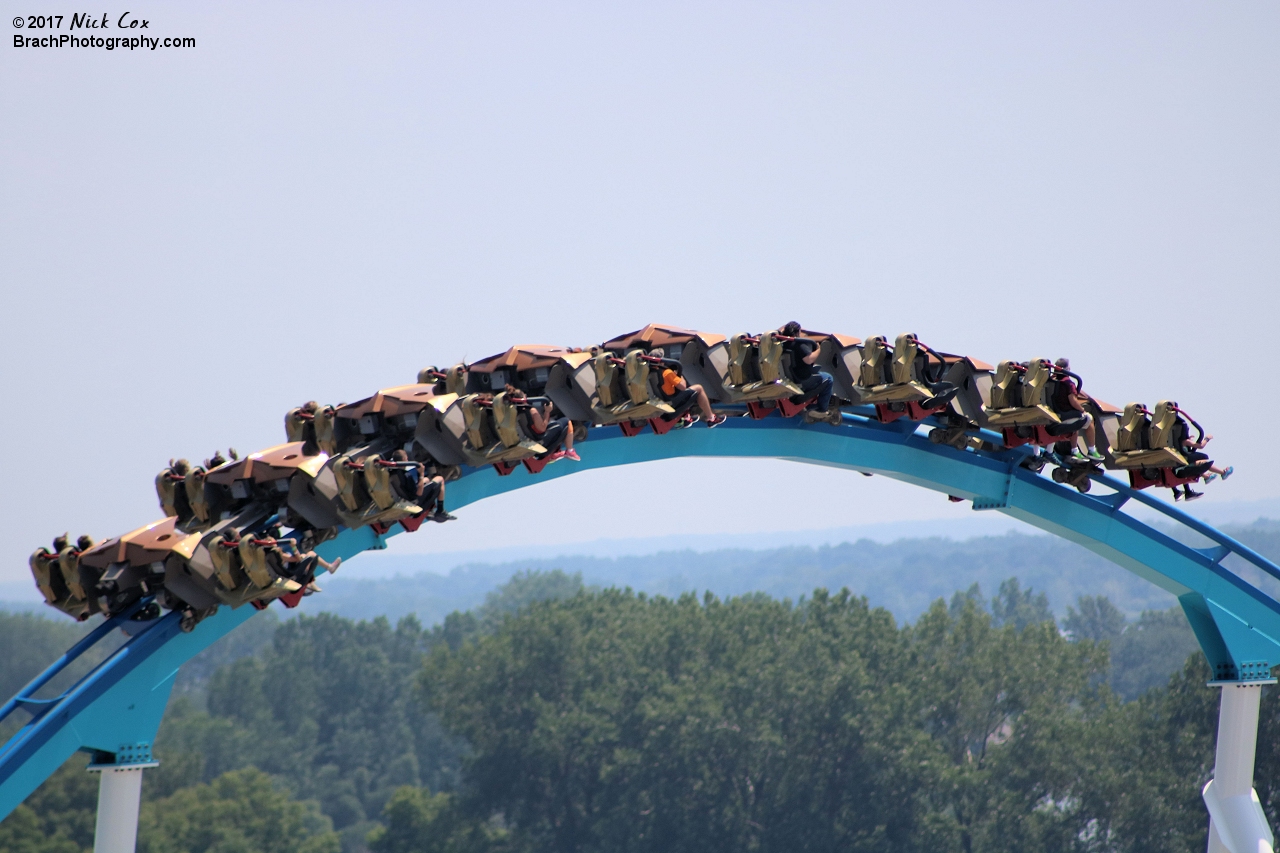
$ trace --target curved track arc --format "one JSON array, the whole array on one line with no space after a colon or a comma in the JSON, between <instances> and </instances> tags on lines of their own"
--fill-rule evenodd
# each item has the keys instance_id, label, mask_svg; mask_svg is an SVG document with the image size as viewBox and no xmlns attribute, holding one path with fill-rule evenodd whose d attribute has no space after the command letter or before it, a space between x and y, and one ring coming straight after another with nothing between
<instances>
[{"instance_id":1,"label":"curved track arc","mask_svg":"<svg viewBox=\"0 0 1280 853\"><path fill-rule=\"evenodd\" d=\"M963 451L930 443L913 424L879 424L848 415L841 427L774 418L761 421L733 420L713 431L701 428L626 438L617 427L594 428L583 446L582 462L556 464L535 477L521 468L503 478L492 469L472 470L450 486L451 504L456 507L581 471L679 457L741 457L774 458L879 474L964 499L1011 516L1083 546L1153 582L1178 597L1218 678L1241 681L1268 676L1270 662L1280 661L1280 603L1223 566L1222 559L1235 552L1278 579L1280 568L1220 533L1114 480L1103 478L1109 495L1087 496L1018 467L1022 454ZM0 749L0 818L6 815L78 749L112 752L127 744L150 741L158 728L179 666L256 613L243 606L237 610L223 608L185 635L178 630L178 614L169 613L138 635L39 714ZM1174 523L1219 542L1216 548L1195 549L1123 512L1126 501L1133 500L1160 508ZM345 531L318 549L329 558L385 548L387 538L367 528Z\"/></svg>"}]
</instances>

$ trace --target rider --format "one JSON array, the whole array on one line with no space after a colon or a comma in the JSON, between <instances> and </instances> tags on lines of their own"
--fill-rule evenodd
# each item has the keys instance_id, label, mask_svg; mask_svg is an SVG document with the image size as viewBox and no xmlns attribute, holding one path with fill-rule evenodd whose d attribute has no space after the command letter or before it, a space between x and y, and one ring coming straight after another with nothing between
<instances>
[{"instance_id":1,"label":"rider","mask_svg":"<svg viewBox=\"0 0 1280 853\"><path fill-rule=\"evenodd\" d=\"M714 414L708 395L700 384L689 385L682 375L682 366L678 360L665 358L665 348L655 347L649 353L651 357L660 358L662 362L659 372L659 394L667 404L673 408L674 412L662 416L663 420L672 421L681 417L696 403L708 427L713 428L727 421L727 416Z\"/></svg>"},{"instance_id":2,"label":"rider","mask_svg":"<svg viewBox=\"0 0 1280 853\"><path fill-rule=\"evenodd\" d=\"M1074 378L1069 372L1070 364L1068 359L1064 357L1056 359L1054 377L1056 383L1051 399L1051 405L1056 414L1067 416L1062 418L1063 426L1070 426L1072 432L1082 432L1088 450L1083 456L1091 461L1103 461L1104 456L1096 450L1096 430L1093 417L1084 407L1093 401L1088 395L1083 394ZM1081 458L1078 448L1072 443L1070 455L1076 458Z\"/></svg>"},{"instance_id":3,"label":"rider","mask_svg":"<svg viewBox=\"0 0 1280 853\"><path fill-rule=\"evenodd\" d=\"M529 400L525 393L509 383L505 387L508 399L513 404L521 408L526 407L528 428L533 437L546 448L553 462L562 458L574 461L582 461L573 447L574 433L573 425L568 417L554 417L556 409L554 403L548 400L542 406Z\"/></svg>"},{"instance_id":4,"label":"rider","mask_svg":"<svg viewBox=\"0 0 1280 853\"><path fill-rule=\"evenodd\" d=\"M278 526L267 531L265 538L255 538L256 544L266 546L269 554L278 560L283 574L300 583L309 584L314 580L316 565L321 566L330 573L336 572L342 561L342 557L336 557L332 563L319 556L314 550L303 551L298 548L295 539L282 538L282 532Z\"/></svg>"},{"instance_id":5,"label":"rider","mask_svg":"<svg viewBox=\"0 0 1280 853\"><path fill-rule=\"evenodd\" d=\"M413 496L414 503L432 510L431 519L441 523L456 518L445 511L445 481L433 464L429 466L421 462L412 462L405 450L399 449L393 452L391 461L397 464L397 475L400 480L400 492L406 496Z\"/></svg>"},{"instance_id":6,"label":"rider","mask_svg":"<svg viewBox=\"0 0 1280 853\"><path fill-rule=\"evenodd\" d=\"M1212 461L1207 461L1209 456L1201 451L1213 437L1210 433L1197 440L1191 439L1190 424L1182 412L1178 410L1178 419L1174 431L1175 445L1187 461L1187 467L1175 469L1176 475L1186 478L1205 478L1206 483L1211 479L1210 472L1222 476L1225 480L1234 471L1233 467L1223 469L1213 466ZM1182 497L1189 502L1202 497L1204 493L1194 491L1188 483L1183 486L1184 494L1180 495L1178 487L1173 487L1175 501Z\"/></svg>"},{"instance_id":7,"label":"rider","mask_svg":"<svg viewBox=\"0 0 1280 853\"><path fill-rule=\"evenodd\" d=\"M797 404L810 397L817 395L812 407L818 411L826 412L829 408L835 379L829 374L814 367L820 355L820 345L812 340L799 337L803 328L798 321L790 321L777 330L786 339L783 343L784 351L791 353L791 375L802 390L802 394L792 398L791 402Z\"/></svg>"}]
</instances>

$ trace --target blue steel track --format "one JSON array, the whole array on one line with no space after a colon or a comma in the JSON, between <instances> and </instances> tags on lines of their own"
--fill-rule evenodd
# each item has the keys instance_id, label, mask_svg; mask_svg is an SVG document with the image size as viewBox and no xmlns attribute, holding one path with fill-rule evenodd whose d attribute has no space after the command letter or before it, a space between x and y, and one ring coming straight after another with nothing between
<instances>
[{"instance_id":1,"label":"blue steel track","mask_svg":"<svg viewBox=\"0 0 1280 853\"><path fill-rule=\"evenodd\" d=\"M535 477L520 467L504 478L491 468L465 470L464 477L449 486L450 503L455 509L485 498L585 470L679 457L767 457L874 473L974 502L974 509L998 511L1083 546L1154 583L1178 598L1219 681L1267 679L1271 663L1280 662L1280 603L1223 564L1229 555L1278 581L1280 569L1245 546L1159 500L1106 476L1094 480L1095 492L1086 495L1018 466L1026 456L1020 451L964 451L931 443L915 423L881 424L855 414L845 414L843 425L803 424L799 418L734 419L713 431L699 427L658 436L649 432L626 439L617 427L594 427L581 445L582 462L554 464ZM122 623L124 615L103 624L0 709L0 721L22 708L31 717L0 750L0 819L7 815L77 750L115 754L154 741L179 666L256 614L252 607L222 608L186 634L179 630L179 614L171 612L153 621L64 693L50 699L32 699L34 693L86 649ZM323 557L348 559L366 550L380 550L401 528L397 525L383 537L369 529L347 530L317 549ZM1139 521L1124 508L1137 503L1163 514L1166 532ZM1195 548L1181 541L1193 537L1212 544Z\"/></svg>"}]
</instances>

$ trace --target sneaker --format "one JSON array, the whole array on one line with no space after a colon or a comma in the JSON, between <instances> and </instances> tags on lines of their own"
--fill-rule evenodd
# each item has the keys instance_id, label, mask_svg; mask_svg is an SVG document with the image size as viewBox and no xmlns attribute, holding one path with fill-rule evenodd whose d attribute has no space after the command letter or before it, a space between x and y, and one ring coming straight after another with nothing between
<instances>
[{"instance_id":1,"label":"sneaker","mask_svg":"<svg viewBox=\"0 0 1280 853\"><path fill-rule=\"evenodd\" d=\"M453 520L457 517L443 510L438 510L431 515L431 520L438 523L442 523Z\"/></svg>"},{"instance_id":2,"label":"sneaker","mask_svg":"<svg viewBox=\"0 0 1280 853\"><path fill-rule=\"evenodd\" d=\"M1089 448L1085 456L1092 461L1105 461L1105 457L1095 448Z\"/></svg>"},{"instance_id":3,"label":"sneaker","mask_svg":"<svg viewBox=\"0 0 1280 853\"><path fill-rule=\"evenodd\" d=\"M727 421L727 416L723 415L714 415L706 422L709 429L719 426Z\"/></svg>"},{"instance_id":4,"label":"sneaker","mask_svg":"<svg viewBox=\"0 0 1280 853\"><path fill-rule=\"evenodd\" d=\"M1174 501L1177 502L1182 499L1182 495L1180 491L1174 489Z\"/></svg>"},{"instance_id":5,"label":"sneaker","mask_svg":"<svg viewBox=\"0 0 1280 853\"><path fill-rule=\"evenodd\" d=\"M1208 473L1203 477L1203 481L1206 485L1212 482L1219 476L1215 473Z\"/></svg>"},{"instance_id":6,"label":"sneaker","mask_svg":"<svg viewBox=\"0 0 1280 853\"><path fill-rule=\"evenodd\" d=\"M1221 476L1224 482L1228 478L1233 474L1234 470L1234 466L1228 466L1223 472Z\"/></svg>"},{"instance_id":7,"label":"sneaker","mask_svg":"<svg viewBox=\"0 0 1280 853\"><path fill-rule=\"evenodd\" d=\"M568 450L562 451L562 457L571 461L581 461L581 458L575 450Z\"/></svg>"},{"instance_id":8,"label":"sneaker","mask_svg":"<svg viewBox=\"0 0 1280 853\"><path fill-rule=\"evenodd\" d=\"M1198 498L1203 497L1203 493L1194 491L1189 488L1186 488L1185 500L1189 502Z\"/></svg>"}]
</instances>

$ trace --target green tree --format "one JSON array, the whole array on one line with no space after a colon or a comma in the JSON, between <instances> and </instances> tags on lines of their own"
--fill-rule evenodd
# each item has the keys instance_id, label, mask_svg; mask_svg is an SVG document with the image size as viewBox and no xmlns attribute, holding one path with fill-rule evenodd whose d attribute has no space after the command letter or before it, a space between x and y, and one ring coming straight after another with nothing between
<instances>
[{"instance_id":1,"label":"green tree","mask_svg":"<svg viewBox=\"0 0 1280 853\"><path fill-rule=\"evenodd\" d=\"M92 850L99 777L86 771L89 758L81 753L66 762L29 797L0 823L0 851L7 853L77 853Z\"/></svg>"},{"instance_id":2,"label":"green tree","mask_svg":"<svg viewBox=\"0 0 1280 853\"><path fill-rule=\"evenodd\" d=\"M1007 579L1001 583L997 595L991 602L991 612L995 625L999 627L1010 625L1019 631L1032 624L1048 622L1054 623L1054 616L1049 607L1047 596L1043 593L1034 593L1031 588L1022 589L1016 577Z\"/></svg>"},{"instance_id":3,"label":"green tree","mask_svg":"<svg viewBox=\"0 0 1280 853\"><path fill-rule=\"evenodd\" d=\"M183 789L169 797L145 803L140 816L138 846L139 853L253 853L270 850L274 853L339 853L341 845L331 823L314 801L301 802L290 799L287 793L274 787L270 777L252 767L222 775L210 783Z\"/></svg>"},{"instance_id":4,"label":"green tree","mask_svg":"<svg viewBox=\"0 0 1280 853\"><path fill-rule=\"evenodd\" d=\"M936 751L931 778L921 793L930 803L926 824L931 845L942 849L996 851L1069 849L1092 817L1077 805L1078 792L1090 784L1074 751L1087 735L1097 698L1089 685L1106 669L1106 651L1091 643L1071 644L1059 634L1052 621L1029 619L1021 629L1012 617L1002 628L972 600L965 600L958 612L950 612L939 602L909 630L913 655L912 672L923 725ZM1002 586L1002 597L1030 613L1029 597L1013 584Z\"/></svg>"},{"instance_id":5,"label":"green tree","mask_svg":"<svg viewBox=\"0 0 1280 853\"><path fill-rule=\"evenodd\" d=\"M1080 596L1077 600L1079 611L1068 605L1067 615L1063 622L1063 627L1074 640L1090 640L1094 642L1113 642L1124 633L1127 621L1123 613L1111 603L1107 596Z\"/></svg>"},{"instance_id":6,"label":"green tree","mask_svg":"<svg viewBox=\"0 0 1280 853\"><path fill-rule=\"evenodd\" d=\"M1111 648L1112 666L1110 681L1113 689L1126 700L1135 699L1147 690L1168 684L1172 674L1177 673L1190 655L1200 655L1198 642L1180 606L1163 611L1143 611L1137 620L1128 624L1120 637L1113 641Z\"/></svg>"},{"instance_id":7,"label":"green tree","mask_svg":"<svg viewBox=\"0 0 1280 853\"><path fill-rule=\"evenodd\" d=\"M403 787L394 793L383 812L384 826L373 831L368 838L370 853L505 853L512 850L509 834L499 820L478 821L464 815L456 807L456 800L449 794L441 793L433 794L425 788Z\"/></svg>"}]
</instances>

